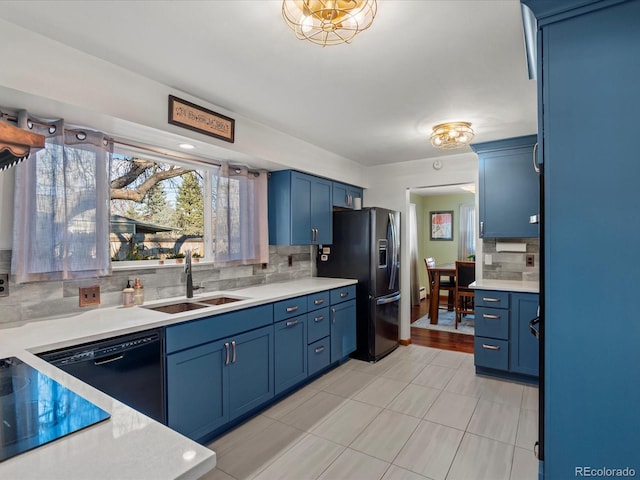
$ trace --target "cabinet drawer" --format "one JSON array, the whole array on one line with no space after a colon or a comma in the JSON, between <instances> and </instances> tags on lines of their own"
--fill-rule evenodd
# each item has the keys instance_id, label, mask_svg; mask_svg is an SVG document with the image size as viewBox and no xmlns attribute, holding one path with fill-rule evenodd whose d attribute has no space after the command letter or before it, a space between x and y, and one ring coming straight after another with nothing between
<instances>
[{"instance_id":1,"label":"cabinet drawer","mask_svg":"<svg viewBox=\"0 0 640 480\"><path fill-rule=\"evenodd\" d=\"M343 302L349 300L355 299L356 293L356 289L354 284L349 286L335 289L331 290L331 305Z\"/></svg>"},{"instance_id":2,"label":"cabinet drawer","mask_svg":"<svg viewBox=\"0 0 640 480\"><path fill-rule=\"evenodd\" d=\"M330 305L330 291L324 291L322 292L315 293L307 296L307 311L310 312Z\"/></svg>"},{"instance_id":3,"label":"cabinet drawer","mask_svg":"<svg viewBox=\"0 0 640 480\"><path fill-rule=\"evenodd\" d=\"M310 344L330 334L330 310L328 306L327 307L311 312L307 313L307 343Z\"/></svg>"},{"instance_id":4,"label":"cabinet drawer","mask_svg":"<svg viewBox=\"0 0 640 480\"><path fill-rule=\"evenodd\" d=\"M312 375L317 372L326 367L330 364L330 337L326 337L317 341L308 346L307 354L308 356L308 376Z\"/></svg>"},{"instance_id":5,"label":"cabinet drawer","mask_svg":"<svg viewBox=\"0 0 640 480\"><path fill-rule=\"evenodd\" d=\"M475 297L475 303L476 307L480 306L481 307L502 308L509 309L509 302L510 296L509 292L498 291L480 290L476 290Z\"/></svg>"},{"instance_id":6,"label":"cabinet drawer","mask_svg":"<svg viewBox=\"0 0 640 480\"><path fill-rule=\"evenodd\" d=\"M276 322L282 320L303 314L307 312L307 296L301 296L277 302L273 304L274 321Z\"/></svg>"},{"instance_id":7,"label":"cabinet drawer","mask_svg":"<svg viewBox=\"0 0 640 480\"><path fill-rule=\"evenodd\" d=\"M167 354L180 350L203 344L226 337L234 335L268 325L273 323L273 311L271 305L264 305L234 312L226 313L186 322L166 328L165 344Z\"/></svg>"},{"instance_id":8,"label":"cabinet drawer","mask_svg":"<svg viewBox=\"0 0 640 480\"><path fill-rule=\"evenodd\" d=\"M476 366L489 368L507 371L509 366L508 360L509 358L508 341L476 336L474 342L474 362Z\"/></svg>"},{"instance_id":9,"label":"cabinet drawer","mask_svg":"<svg viewBox=\"0 0 640 480\"><path fill-rule=\"evenodd\" d=\"M479 336L508 340L509 338L509 310L494 308L480 307L476 307L475 312L475 334Z\"/></svg>"}]
</instances>

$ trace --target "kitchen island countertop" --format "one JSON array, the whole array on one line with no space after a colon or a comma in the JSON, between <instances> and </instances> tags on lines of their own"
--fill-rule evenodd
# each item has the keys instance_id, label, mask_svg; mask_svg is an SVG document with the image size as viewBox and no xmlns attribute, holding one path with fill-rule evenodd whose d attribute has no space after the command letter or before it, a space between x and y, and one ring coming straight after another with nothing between
<instances>
[{"instance_id":1,"label":"kitchen island countertop","mask_svg":"<svg viewBox=\"0 0 640 480\"><path fill-rule=\"evenodd\" d=\"M526 293L539 293L539 282L535 281L504 280L481 279L469 284L470 288L481 290L491 290Z\"/></svg>"},{"instance_id":2,"label":"kitchen island countertop","mask_svg":"<svg viewBox=\"0 0 640 480\"><path fill-rule=\"evenodd\" d=\"M0 358L15 356L111 414L110 419L6 460L0 463L0 477L4 480L33 480L112 479L197 479L215 467L217 458L214 452L140 413L44 361L35 354L50 350L187 321L201 317L232 311L357 283L356 280L320 278L313 277L289 282L277 283L220 292L208 292L201 294L201 298L222 294L243 297L241 301L178 314L167 314L139 307L125 308L118 307L89 309L75 315L29 323L19 327L0 330ZM146 302L145 306L183 300L174 298L153 302Z\"/></svg>"}]
</instances>

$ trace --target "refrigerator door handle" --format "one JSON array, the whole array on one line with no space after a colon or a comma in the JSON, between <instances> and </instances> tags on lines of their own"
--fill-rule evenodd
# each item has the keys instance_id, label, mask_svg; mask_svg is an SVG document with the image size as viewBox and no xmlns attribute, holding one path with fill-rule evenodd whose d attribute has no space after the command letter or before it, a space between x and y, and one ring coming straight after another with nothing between
<instances>
[{"instance_id":1,"label":"refrigerator door handle","mask_svg":"<svg viewBox=\"0 0 640 480\"><path fill-rule=\"evenodd\" d=\"M379 298L376 301L376 305L380 305L392 303L399 301L401 297L401 296L400 292L391 296Z\"/></svg>"},{"instance_id":2,"label":"refrigerator door handle","mask_svg":"<svg viewBox=\"0 0 640 480\"><path fill-rule=\"evenodd\" d=\"M391 270L389 284L389 288L390 290L394 289L397 276L398 264L397 254L398 248L396 231L395 230L395 219L393 214L389 212L389 220L390 224L391 236L392 251L390 252L391 258Z\"/></svg>"}]
</instances>

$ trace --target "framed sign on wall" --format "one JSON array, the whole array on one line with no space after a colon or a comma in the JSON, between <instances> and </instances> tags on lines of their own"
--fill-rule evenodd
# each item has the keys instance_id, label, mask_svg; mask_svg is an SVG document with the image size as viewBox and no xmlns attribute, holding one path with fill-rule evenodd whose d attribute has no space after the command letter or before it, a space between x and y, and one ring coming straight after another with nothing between
<instances>
[{"instance_id":1,"label":"framed sign on wall","mask_svg":"<svg viewBox=\"0 0 640 480\"><path fill-rule=\"evenodd\" d=\"M235 120L169 94L169 112L168 123L221 139L231 143L234 143L235 127Z\"/></svg>"},{"instance_id":2,"label":"framed sign on wall","mask_svg":"<svg viewBox=\"0 0 640 480\"><path fill-rule=\"evenodd\" d=\"M449 241L453 240L453 211L435 211L430 213L430 240L445 240Z\"/></svg>"}]
</instances>

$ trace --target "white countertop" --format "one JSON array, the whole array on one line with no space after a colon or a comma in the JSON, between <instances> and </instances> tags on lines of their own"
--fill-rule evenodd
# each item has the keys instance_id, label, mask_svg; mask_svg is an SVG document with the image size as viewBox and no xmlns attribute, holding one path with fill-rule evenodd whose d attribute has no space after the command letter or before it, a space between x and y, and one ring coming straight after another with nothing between
<instances>
[{"instance_id":1,"label":"white countertop","mask_svg":"<svg viewBox=\"0 0 640 480\"><path fill-rule=\"evenodd\" d=\"M481 290L493 290L528 293L539 293L539 282L535 281L500 280L485 279L481 279L469 284L470 288Z\"/></svg>"},{"instance_id":2,"label":"white countertop","mask_svg":"<svg viewBox=\"0 0 640 480\"><path fill-rule=\"evenodd\" d=\"M78 344L143 330L165 326L197 318L236 310L293 297L354 284L356 280L321 278L314 277L293 281L219 292L207 292L195 296L194 300L222 294L246 299L236 302L178 314L165 314L140 307L120 308L88 309L74 316L34 322L16 328L0 329L0 358L15 356L110 413L110 419L4 461L0 463L0 479L5 480L19 480L126 479L197 479L215 467L217 458L214 452L130 408L42 360L34 354ZM181 298L145 303L147 306L185 299Z\"/></svg>"}]
</instances>

